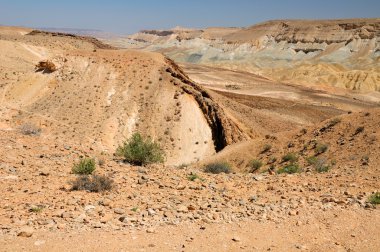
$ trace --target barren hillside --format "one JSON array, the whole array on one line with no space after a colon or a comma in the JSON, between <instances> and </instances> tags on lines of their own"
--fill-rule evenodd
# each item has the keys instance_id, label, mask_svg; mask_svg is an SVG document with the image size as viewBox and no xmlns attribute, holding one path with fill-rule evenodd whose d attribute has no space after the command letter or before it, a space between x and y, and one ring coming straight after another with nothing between
<instances>
[{"instance_id":1,"label":"barren hillside","mask_svg":"<svg viewBox=\"0 0 380 252\"><path fill-rule=\"evenodd\" d=\"M380 247L378 236L380 183L378 177L380 161L379 131L380 113L377 91L371 93L324 85L316 87L287 83L244 71L214 67L224 60L217 60L210 66L184 63L179 65L162 54L143 50L118 49L93 38L54 32L43 32L17 27L0 27L0 192L0 251L297 251L377 251ZM220 43L219 53L226 54L248 47L247 40L255 40L249 30L261 27L278 27L278 21L244 29L230 28L225 29L213 28L202 31L179 28L171 31L145 31L135 37L135 41L171 54L181 47L160 49L152 40L165 44L172 39L178 43ZM136 132L151 137L166 154L164 162L139 165L117 155L117 147ZM342 20L320 24L324 26L338 26L344 29L329 45L339 44L354 31L370 48L378 36L378 19L357 21L358 27L340 26ZM303 31L295 20L274 30L286 30L283 40L269 42L288 46ZM377 55L370 50L364 57L369 66L374 66ZM281 53L266 51L273 57L284 57ZM296 41L315 46L319 41ZM290 40L285 35L291 32L295 34ZM293 52L305 58L304 52ZM250 43L250 50L258 49ZM313 50L305 54L321 53ZM147 148L137 145L136 150Z\"/></svg>"},{"instance_id":2,"label":"barren hillside","mask_svg":"<svg viewBox=\"0 0 380 252\"><path fill-rule=\"evenodd\" d=\"M262 75L277 81L296 83L308 86L319 86L327 85L354 90L373 91L379 91L380 47L379 41L380 27L380 19L352 19L348 20L282 20L270 21L244 28L209 28L201 30L177 29L166 31L145 31L132 35L125 39L114 39L107 42L127 48L133 47L162 52L178 62L196 63L222 67L237 70L242 70Z\"/></svg>"},{"instance_id":3,"label":"barren hillside","mask_svg":"<svg viewBox=\"0 0 380 252\"><path fill-rule=\"evenodd\" d=\"M101 50L106 47L98 41L76 36L65 36L57 34L33 32L25 35L6 35L1 41L1 67L4 73L1 81L2 91L2 122L5 128L15 129L23 124L32 123L38 125L47 133L78 140L79 143L91 143L98 149L113 152L118 145L136 131L151 136L166 148L168 164L179 164L193 162L210 155L230 144L248 138L239 128L225 116L223 111L202 88L191 82L175 63L156 53L115 50ZM36 72L34 67L39 61L48 59L56 65L57 70L51 73Z\"/></svg>"}]
</instances>

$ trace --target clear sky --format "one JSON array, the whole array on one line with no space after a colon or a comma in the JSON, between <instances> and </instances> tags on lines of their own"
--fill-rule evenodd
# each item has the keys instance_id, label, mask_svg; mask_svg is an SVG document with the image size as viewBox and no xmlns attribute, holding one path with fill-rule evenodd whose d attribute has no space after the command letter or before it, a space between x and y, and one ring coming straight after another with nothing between
<instances>
[{"instance_id":1,"label":"clear sky","mask_svg":"<svg viewBox=\"0 0 380 252\"><path fill-rule=\"evenodd\" d=\"M118 0L27 0L0 0L0 24L34 27L97 29L123 34L132 33L142 29L166 29L178 26L197 28L216 26L248 26L260 22L272 19L324 19L380 17L380 0L227 0Z\"/></svg>"}]
</instances>

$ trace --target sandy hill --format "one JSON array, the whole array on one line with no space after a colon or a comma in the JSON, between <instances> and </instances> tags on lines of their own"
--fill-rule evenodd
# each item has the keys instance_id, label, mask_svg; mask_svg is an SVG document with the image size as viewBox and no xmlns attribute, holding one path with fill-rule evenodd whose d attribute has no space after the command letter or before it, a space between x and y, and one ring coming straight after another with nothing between
<instances>
[{"instance_id":1,"label":"sandy hill","mask_svg":"<svg viewBox=\"0 0 380 252\"><path fill-rule=\"evenodd\" d=\"M134 132L138 131L151 136L165 147L168 154L167 163L178 164L194 162L219 150L232 143L244 139L245 136L233 122L225 116L223 111L202 88L191 82L175 63L156 53L115 50L101 50L108 47L97 40L68 35L33 31L25 35L8 35L1 42L1 68L4 73L2 80L3 91L1 100L4 127L16 128L23 124L32 123L40 126L47 133L91 143L103 150L113 151L117 146ZM38 61L50 59L58 69L52 73L36 72L34 67Z\"/></svg>"}]
</instances>

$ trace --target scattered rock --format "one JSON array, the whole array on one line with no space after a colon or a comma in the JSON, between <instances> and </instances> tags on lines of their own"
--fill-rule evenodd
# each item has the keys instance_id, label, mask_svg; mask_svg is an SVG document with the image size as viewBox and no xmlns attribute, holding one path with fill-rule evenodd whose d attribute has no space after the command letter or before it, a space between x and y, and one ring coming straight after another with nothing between
<instances>
[{"instance_id":1,"label":"scattered rock","mask_svg":"<svg viewBox=\"0 0 380 252\"><path fill-rule=\"evenodd\" d=\"M26 226L28 227L22 227L18 233L17 236L24 237L31 237L34 233L34 229L32 227Z\"/></svg>"}]
</instances>

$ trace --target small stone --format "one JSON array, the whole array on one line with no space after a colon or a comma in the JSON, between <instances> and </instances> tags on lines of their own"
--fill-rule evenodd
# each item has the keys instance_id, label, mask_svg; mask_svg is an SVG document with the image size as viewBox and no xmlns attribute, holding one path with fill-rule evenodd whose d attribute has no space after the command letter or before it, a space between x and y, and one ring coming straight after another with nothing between
<instances>
[{"instance_id":1,"label":"small stone","mask_svg":"<svg viewBox=\"0 0 380 252\"><path fill-rule=\"evenodd\" d=\"M106 223L112 220L113 216L112 214L107 214L101 218L100 221L102 223Z\"/></svg>"},{"instance_id":2,"label":"small stone","mask_svg":"<svg viewBox=\"0 0 380 252\"><path fill-rule=\"evenodd\" d=\"M50 171L46 169L42 169L44 170L40 170L39 173L40 176L49 176L50 175Z\"/></svg>"},{"instance_id":3,"label":"small stone","mask_svg":"<svg viewBox=\"0 0 380 252\"><path fill-rule=\"evenodd\" d=\"M196 207L192 205L190 205L187 207L189 211L193 211L196 210Z\"/></svg>"},{"instance_id":4,"label":"small stone","mask_svg":"<svg viewBox=\"0 0 380 252\"><path fill-rule=\"evenodd\" d=\"M115 208L114 211L115 214L117 214L121 215L125 213L125 210L121 208Z\"/></svg>"},{"instance_id":5,"label":"small stone","mask_svg":"<svg viewBox=\"0 0 380 252\"><path fill-rule=\"evenodd\" d=\"M288 215L293 216L297 215L297 211L293 210L292 210L288 212Z\"/></svg>"},{"instance_id":6,"label":"small stone","mask_svg":"<svg viewBox=\"0 0 380 252\"><path fill-rule=\"evenodd\" d=\"M62 223L58 223L60 224L57 224L57 228L61 230L65 229L66 228L66 224Z\"/></svg>"},{"instance_id":7,"label":"small stone","mask_svg":"<svg viewBox=\"0 0 380 252\"><path fill-rule=\"evenodd\" d=\"M84 209L86 212L90 211L96 208L94 207L96 206L90 205L86 205Z\"/></svg>"},{"instance_id":8,"label":"small stone","mask_svg":"<svg viewBox=\"0 0 380 252\"><path fill-rule=\"evenodd\" d=\"M78 222L80 223L85 222L86 218L86 214L83 213L80 215L73 221Z\"/></svg>"},{"instance_id":9,"label":"small stone","mask_svg":"<svg viewBox=\"0 0 380 252\"><path fill-rule=\"evenodd\" d=\"M257 181L259 181L263 180L263 176L261 175L257 175L253 176L253 179Z\"/></svg>"},{"instance_id":10,"label":"small stone","mask_svg":"<svg viewBox=\"0 0 380 252\"><path fill-rule=\"evenodd\" d=\"M188 208L187 207L183 205L179 205L177 208L177 212L181 212L186 213L188 212Z\"/></svg>"},{"instance_id":11,"label":"small stone","mask_svg":"<svg viewBox=\"0 0 380 252\"><path fill-rule=\"evenodd\" d=\"M34 229L30 227L22 227L19 232L17 236L24 237L31 237L33 235L34 231Z\"/></svg>"},{"instance_id":12,"label":"small stone","mask_svg":"<svg viewBox=\"0 0 380 252\"><path fill-rule=\"evenodd\" d=\"M51 215L54 217L62 217L62 216L65 211L66 210L60 209L56 211Z\"/></svg>"},{"instance_id":13,"label":"small stone","mask_svg":"<svg viewBox=\"0 0 380 252\"><path fill-rule=\"evenodd\" d=\"M147 209L149 215L152 216L156 214L156 213L153 209L149 208L148 207L148 211Z\"/></svg>"},{"instance_id":14,"label":"small stone","mask_svg":"<svg viewBox=\"0 0 380 252\"><path fill-rule=\"evenodd\" d=\"M40 246L46 243L46 241L44 240L39 240L35 241L34 245L36 246Z\"/></svg>"},{"instance_id":15,"label":"small stone","mask_svg":"<svg viewBox=\"0 0 380 252\"><path fill-rule=\"evenodd\" d=\"M145 231L148 233L155 233L155 230L153 228L149 228Z\"/></svg>"},{"instance_id":16,"label":"small stone","mask_svg":"<svg viewBox=\"0 0 380 252\"><path fill-rule=\"evenodd\" d=\"M95 228L101 228L102 226L103 225L99 222L96 222L92 224L92 227Z\"/></svg>"},{"instance_id":17,"label":"small stone","mask_svg":"<svg viewBox=\"0 0 380 252\"><path fill-rule=\"evenodd\" d=\"M234 236L232 239L232 241L236 242L240 242L241 241L240 237Z\"/></svg>"},{"instance_id":18,"label":"small stone","mask_svg":"<svg viewBox=\"0 0 380 252\"><path fill-rule=\"evenodd\" d=\"M105 200L102 200L101 204L104 206L111 206L109 205L113 202L112 201L108 199L103 199Z\"/></svg>"},{"instance_id":19,"label":"small stone","mask_svg":"<svg viewBox=\"0 0 380 252\"><path fill-rule=\"evenodd\" d=\"M187 187L184 185L178 185L176 189L179 190L183 190Z\"/></svg>"}]
</instances>

